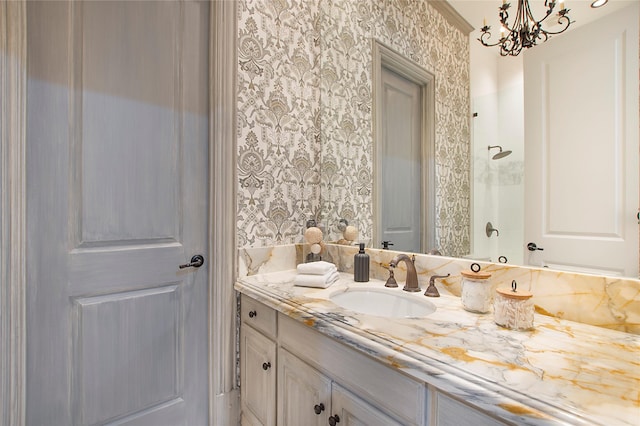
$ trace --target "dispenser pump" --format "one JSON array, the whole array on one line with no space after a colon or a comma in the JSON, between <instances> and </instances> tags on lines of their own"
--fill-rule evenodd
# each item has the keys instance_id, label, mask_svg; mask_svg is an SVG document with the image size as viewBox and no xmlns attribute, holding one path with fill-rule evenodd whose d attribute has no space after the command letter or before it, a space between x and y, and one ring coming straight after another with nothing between
<instances>
[{"instance_id":1,"label":"dispenser pump","mask_svg":"<svg viewBox=\"0 0 640 426\"><path fill-rule=\"evenodd\" d=\"M369 255L365 253L365 243L359 243L359 251L354 257L354 280L357 282L369 282Z\"/></svg>"}]
</instances>

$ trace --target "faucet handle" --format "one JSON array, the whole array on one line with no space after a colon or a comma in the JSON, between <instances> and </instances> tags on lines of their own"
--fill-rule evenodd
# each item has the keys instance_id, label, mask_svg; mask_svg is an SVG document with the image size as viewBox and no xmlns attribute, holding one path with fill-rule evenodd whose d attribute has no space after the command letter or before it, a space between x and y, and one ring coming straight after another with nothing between
<instances>
[{"instance_id":1,"label":"faucet handle","mask_svg":"<svg viewBox=\"0 0 640 426\"><path fill-rule=\"evenodd\" d=\"M435 285L435 280L441 278L446 278L450 276L449 272L447 275L434 275L430 277L429 284L424 294L425 296L434 297L440 297L440 295Z\"/></svg>"},{"instance_id":2,"label":"faucet handle","mask_svg":"<svg viewBox=\"0 0 640 426\"><path fill-rule=\"evenodd\" d=\"M394 274L394 270L390 265L389 270L390 275L385 284L385 287L394 288L398 287L398 285L395 279Z\"/></svg>"},{"instance_id":3,"label":"faucet handle","mask_svg":"<svg viewBox=\"0 0 640 426\"><path fill-rule=\"evenodd\" d=\"M448 275L434 275L430 277L429 286L434 285L435 281L435 279L446 278L450 276L450 273L446 274Z\"/></svg>"}]
</instances>

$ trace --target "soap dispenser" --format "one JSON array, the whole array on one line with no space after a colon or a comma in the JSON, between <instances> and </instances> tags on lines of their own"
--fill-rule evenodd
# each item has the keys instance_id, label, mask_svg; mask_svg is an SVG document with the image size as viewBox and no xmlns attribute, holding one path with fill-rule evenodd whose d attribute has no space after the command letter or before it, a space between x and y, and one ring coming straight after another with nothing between
<instances>
[{"instance_id":1,"label":"soap dispenser","mask_svg":"<svg viewBox=\"0 0 640 426\"><path fill-rule=\"evenodd\" d=\"M366 254L364 249L365 245L364 243L359 243L359 252L354 255L354 280L357 282L369 282L369 263L370 259L368 254Z\"/></svg>"}]
</instances>

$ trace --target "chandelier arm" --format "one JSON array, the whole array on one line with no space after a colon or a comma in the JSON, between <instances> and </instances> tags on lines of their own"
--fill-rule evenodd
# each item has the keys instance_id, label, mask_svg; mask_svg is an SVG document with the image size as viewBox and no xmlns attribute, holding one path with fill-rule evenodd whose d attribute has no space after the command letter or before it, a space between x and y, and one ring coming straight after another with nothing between
<instances>
[{"instance_id":1,"label":"chandelier arm","mask_svg":"<svg viewBox=\"0 0 640 426\"><path fill-rule=\"evenodd\" d=\"M553 11L551 8L550 10L548 10L546 14L543 18L536 22L539 24L542 24L545 20L551 16Z\"/></svg>"},{"instance_id":2,"label":"chandelier arm","mask_svg":"<svg viewBox=\"0 0 640 426\"><path fill-rule=\"evenodd\" d=\"M558 31L551 31L545 30L544 32L547 34L552 35L556 35L562 33L568 29L572 22L569 17L563 14L564 15L560 15L557 22L561 25L565 25L564 28L563 28Z\"/></svg>"},{"instance_id":3,"label":"chandelier arm","mask_svg":"<svg viewBox=\"0 0 640 426\"><path fill-rule=\"evenodd\" d=\"M522 44L517 43L513 43L510 45L504 44L501 48L500 52L501 56L516 56L521 52L522 48Z\"/></svg>"},{"instance_id":4,"label":"chandelier arm","mask_svg":"<svg viewBox=\"0 0 640 426\"><path fill-rule=\"evenodd\" d=\"M517 33L512 33L510 37L505 37L501 46L500 54L503 56L516 56L520 52L521 48L517 48L522 45L519 42L517 38Z\"/></svg>"},{"instance_id":5,"label":"chandelier arm","mask_svg":"<svg viewBox=\"0 0 640 426\"><path fill-rule=\"evenodd\" d=\"M491 47L493 47L502 44L502 39L499 40L495 43L491 44L484 40L485 36L489 36L487 38L491 39L491 34L488 30L491 27L487 27L487 31L483 31L479 38L477 40L481 42L484 46Z\"/></svg>"},{"instance_id":6,"label":"chandelier arm","mask_svg":"<svg viewBox=\"0 0 640 426\"><path fill-rule=\"evenodd\" d=\"M513 31L509 26L507 22L509 15L508 10L510 6L510 3L506 3L501 7L499 8L500 12L500 21L503 27L510 32Z\"/></svg>"},{"instance_id":7,"label":"chandelier arm","mask_svg":"<svg viewBox=\"0 0 640 426\"><path fill-rule=\"evenodd\" d=\"M549 36L546 31L543 30L539 33L542 35L538 35L537 38L538 39L542 40L542 42L546 42L548 40ZM544 36L544 39L541 37Z\"/></svg>"},{"instance_id":8,"label":"chandelier arm","mask_svg":"<svg viewBox=\"0 0 640 426\"><path fill-rule=\"evenodd\" d=\"M547 9L547 11L544 17L538 21L536 21L540 24L545 20L552 14L556 4L556 1L554 0L551 1L545 0L545 6Z\"/></svg>"}]
</instances>

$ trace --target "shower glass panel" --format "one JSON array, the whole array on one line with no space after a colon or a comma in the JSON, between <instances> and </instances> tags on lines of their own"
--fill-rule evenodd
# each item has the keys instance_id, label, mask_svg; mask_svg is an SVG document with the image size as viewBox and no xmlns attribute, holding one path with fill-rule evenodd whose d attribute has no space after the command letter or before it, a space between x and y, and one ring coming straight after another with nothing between
<instances>
[{"instance_id":1,"label":"shower glass panel","mask_svg":"<svg viewBox=\"0 0 640 426\"><path fill-rule=\"evenodd\" d=\"M476 259L497 262L500 256L505 256L511 264L522 264L523 255L524 215L523 207L524 185L524 163L523 159L524 141L522 107L516 107L519 98L522 103L522 87L517 86L498 92L476 97L472 101L474 115L472 119L472 164L473 188L472 205L473 217L472 252L469 257ZM495 232L488 238L485 225L489 222L499 231L499 235Z\"/></svg>"}]
</instances>

